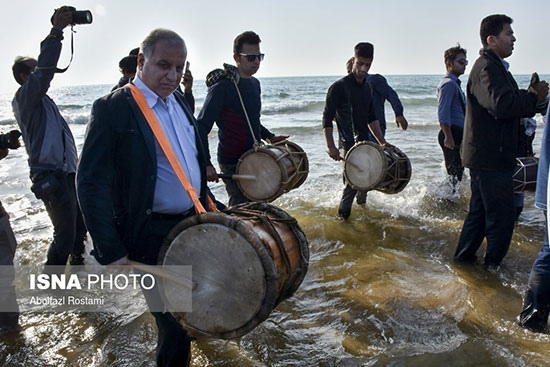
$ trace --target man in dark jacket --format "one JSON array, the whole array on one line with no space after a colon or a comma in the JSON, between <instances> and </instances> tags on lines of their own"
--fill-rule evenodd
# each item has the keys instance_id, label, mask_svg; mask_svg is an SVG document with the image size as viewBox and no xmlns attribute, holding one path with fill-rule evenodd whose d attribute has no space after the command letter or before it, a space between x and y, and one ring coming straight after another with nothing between
<instances>
[{"instance_id":1,"label":"man in dark jacket","mask_svg":"<svg viewBox=\"0 0 550 367\"><path fill-rule=\"evenodd\" d=\"M98 100L94 103L78 170L77 182L78 194L85 220L94 243L94 255L101 264L128 265L128 259L156 265L159 250L166 235L179 221L194 214L194 204L180 182L148 123L128 88L121 88ZM207 208L206 154L202 146L195 119L182 95L175 91L181 80L187 56L185 44L182 38L173 31L156 29L143 41L138 58L138 72L132 83L144 97L148 106L153 112L190 183L196 190L203 207ZM148 291L143 290L159 330L157 352L157 362L159 366L187 366L190 356L190 338L170 313L156 312L151 304L158 304L158 290Z\"/></svg>"},{"instance_id":2,"label":"man in dark jacket","mask_svg":"<svg viewBox=\"0 0 550 367\"><path fill-rule=\"evenodd\" d=\"M466 117L462 150L463 165L470 169L472 194L469 211L464 223L455 254L455 261L472 262L476 260L476 253L484 238L487 238L487 249L484 263L489 266L498 266L508 251L514 227L515 212L512 175L516 164L516 159L519 126L521 117L530 117L543 110L548 92L548 85L545 81L536 83L528 90L520 90L508 69L509 64L504 59L512 55L515 39L511 25L512 19L504 15L489 15L482 21L480 30L481 40L484 46L470 73L467 88L467 100Z\"/></svg>"},{"instance_id":3,"label":"man in dark jacket","mask_svg":"<svg viewBox=\"0 0 550 367\"><path fill-rule=\"evenodd\" d=\"M260 38L255 32L247 31L235 37L233 51L238 73L238 92L230 79L222 79L212 86L209 90L202 108L197 118L208 153L208 136L215 122L218 128L218 136L219 140L217 156L219 165L222 172L227 175L231 175L235 173L239 158L246 152L253 147L255 141L266 140L271 144L288 138L288 136L276 136L261 124L260 118L261 110L261 93L260 82L252 76L258 71L264 56L260 51ZM236 183L230 179L223 179L228 196L229 206L235 205L249 201L244 195ZM209 181L219 181L218 175L213 165L210 161L207 168L207 176Z\"/></svg>"},{"instance_id":4,"label":"man in dark jacket","mask_svg":"<svg viewBox=\"0 0 550 367\"><path fill-rule=\"evenodd\" d=\"M356 142L368 140L369 132L373 134L379 144L383 146L393 147L385 139L374 109L372 89L365 79L373 58L373 48L371 44L366 42L361 42L355 46L351 72L345 77L334 82L328 89L322 123L329 156L336 161L340 160ZM338 216L343 219L348 219L351 213L353 201L357 193L350 185L346 184L343 192L338 211ZM337 124L339 135L339 147L337 148L334 142L333 131L333 119Z\"/></svg>"},{"instance_id":5,"label":"man in dark jacket","mask_svg":"<svg viewBox=\"0 0 550 367\"><path fill-rule=\"evenodd\" d=\"M38 59L18 57L13 66L13 76L21 86L17 91L12 103L15 116L20 128L29 158L30 174L33 184L31 188L38 199L43 201L54 228L53 240L48 250L46 265L65 265L70 254L70 263L74 265L83 265L84 240L86 233L77 201L75 187L75 175L77 163L77 150L72 133L54 101L46 94L56 71L56 66L61 52L63 36L63 29L72 23L72 12L65 7L62 7L54 13L52 20L53 29L41 44L41 51Z\"/></svg>"}]
</instances>

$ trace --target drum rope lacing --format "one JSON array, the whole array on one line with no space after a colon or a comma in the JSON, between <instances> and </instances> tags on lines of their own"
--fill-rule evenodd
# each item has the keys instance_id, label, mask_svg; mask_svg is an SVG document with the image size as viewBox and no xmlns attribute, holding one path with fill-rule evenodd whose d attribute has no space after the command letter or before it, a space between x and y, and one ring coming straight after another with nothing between
<instances>
[{"instance_id":1,"label":"drum rope lacing","mask_svg":"<svg viewBox=\"0 0 550 367\"><path fill-rule=\"evenodd\" d=\"M291 228L297 224L296 219L292 218L271 218L267 215L261 214L256 210L242 209L238 209L236 208L228 210L229 213L235 214L261 222L269 231L275 240L280 253L284 263L288 275L291 276L292 270L290 260L284 246L284 242L277 231L273 222L277 222L282 223L287 225Z\"/></svg>"}]
</instances>

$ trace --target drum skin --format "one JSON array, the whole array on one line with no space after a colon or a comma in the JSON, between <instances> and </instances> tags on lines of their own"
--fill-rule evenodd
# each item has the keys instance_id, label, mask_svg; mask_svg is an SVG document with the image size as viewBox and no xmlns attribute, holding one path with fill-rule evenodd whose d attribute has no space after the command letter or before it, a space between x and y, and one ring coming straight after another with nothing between
<instances>
[{"instance_id":1,"label":"drum skin","mask_svg":"<svg viewBox=\"0 0 550 367\"><path fill-rule=\"evenodd\" d=\"M409 159L402 151L395 147L391 148L384 147L372 142L366 141L356 143L347 153L344 162L344 176L346 181L353 189L362 191L375 190L390 194L395 194L403 190L407 185L411 177L412 169Z\"/></svg>"},{"instance_id":2,"label":"drum skin","mask_svg":"<svg viewBox=\"0 0 550 367\"><path fill-rule=\"evenodd\" d=\"M306 275L309 259L308 244L304 234L294 219L284 211L266 203L247 203L230 208L224 213L206 213L189 218L176 225L167 237L159 255L159 265L192 265L192 281L196 284L192 292L192 312L171 312L174 316L190 334L196 337L229 339L239 337L247 333L267 318L272 311L280 302L289 297L297 290ZM160 280L161 295L170 310L170 294L176 293L178 285L172 282ZM272 219L267 225L262 216ZM276 232L270 231L271 224Z\"/></svg>"},{"instance_id":3,"label":"drum skin","mask_svg":"<svg viewBox=\"0 0 550 367\"><path fill-rule=\"evenodd\" d=\"M519 157L521 158L516 158L517 166L515 171L513 177L514 192L518 193L524 191L536 191L536 185L538 166L538 158L534 157Z\"/></svg>"},{"instance_id":4,"label":"drum skin","mask_svg":"<svg viewBox=\"0 0 550 367\"><path fill-rule=\"evenodd\" d=\"M307 156L303 150L296 144L288 141L284 141L273 145L265 145L253 148L243 154L237 163L236 172L237 175L255 176L256 180L237 180L237 184L242 193L251 201L260 201L271 202L286 192L298 187L304 182L307 177L309 171Z\"/></svg>"}]
</instances>

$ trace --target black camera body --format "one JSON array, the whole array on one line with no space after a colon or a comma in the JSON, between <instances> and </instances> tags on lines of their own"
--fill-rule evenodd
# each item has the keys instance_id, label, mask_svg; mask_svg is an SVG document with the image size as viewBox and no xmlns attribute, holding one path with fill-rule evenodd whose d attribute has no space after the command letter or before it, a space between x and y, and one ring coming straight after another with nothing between
<instances>
[{"instance_id":1,"label":"black camera body","mask_svg":"<svg viewBox=\"0 0 550 367\"><path fill-rule=\"evenodd\" d=\"M21 134L18 130L13 130L8 133L4 134L0 134L0 150L3 150L7 148L12 149L16 149L20 147L19 136L20 138Z\"/></svg>"},{"instance_id":2,"label":"black camera body","mask_svg":"<svg viewBox=\"0 0 550 367\"><path fill-rule=\"evenodd\" d=\"M66 11L68 11L72 12L72 17L73 23L72 21L71 25L82 24L91 24L93 20L92 14L91 11L87 10L76 10L76 8L71 6L65 6ZM54 9L54 13L51 18L51 22L53 26L53 20L55 13L60 9Z\"/></svg>"}]
</instances>

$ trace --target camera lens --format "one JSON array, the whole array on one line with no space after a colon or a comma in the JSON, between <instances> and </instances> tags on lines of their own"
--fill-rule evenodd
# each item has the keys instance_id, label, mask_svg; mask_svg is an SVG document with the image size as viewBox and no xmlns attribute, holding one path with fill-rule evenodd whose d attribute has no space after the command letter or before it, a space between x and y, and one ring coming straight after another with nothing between
<instances>
[{"instance_id":1,"label":"camera lens","mask_svg":"<svg viewBox=\"0 0 550 367\"><path fill-rule=\"evenodd\" d=\"M91 11L85 10L81 10L83 11L74 11L73 14L73 23L76 24L91 24L93 20L93 19Z\"/></svg>"}]
</instances>

